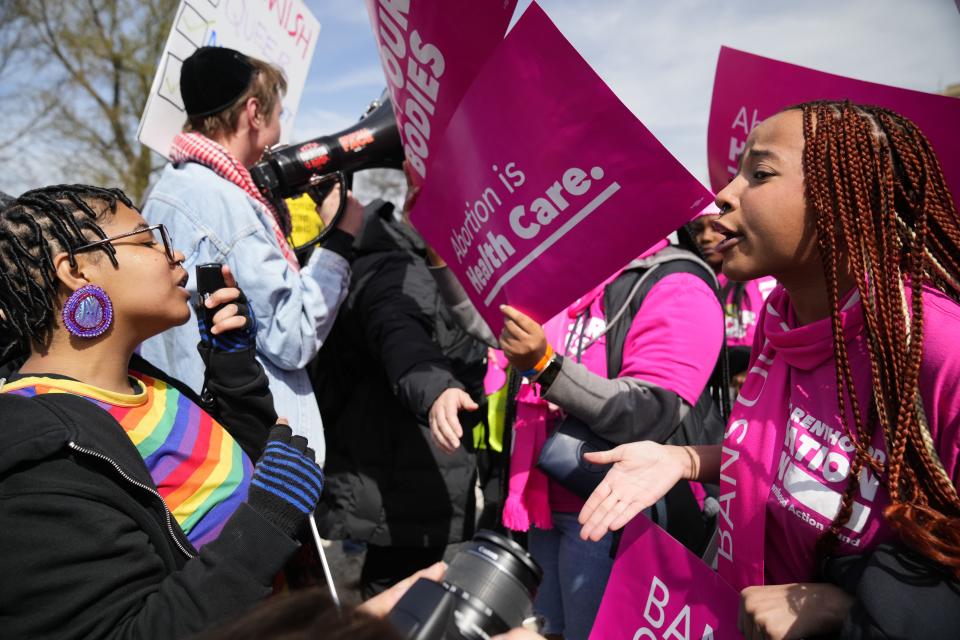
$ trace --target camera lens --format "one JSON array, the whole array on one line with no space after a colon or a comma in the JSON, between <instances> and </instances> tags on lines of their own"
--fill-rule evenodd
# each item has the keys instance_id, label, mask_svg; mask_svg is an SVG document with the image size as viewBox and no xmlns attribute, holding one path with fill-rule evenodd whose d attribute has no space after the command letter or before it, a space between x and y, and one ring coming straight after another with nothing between
<instances>
[{"instance_id":1,"label":"camera lens","mask_svg":"<svg viewBox=\"0 0 960 640\"><path fill-rule=\"evenodd\" d=\"M493 531L480 530L470 542L465 544L451 562L447 570L444 582L448 590L459 597L461 604L468 604L468 607L459 606L455 614L457 626L465 637L475 635L468 633L471 628L480 628L486 636L504 632L520 625L531 613L532 603L542 578L542 571L526 550L516 543Z\"/></svg>"}]
</instances>

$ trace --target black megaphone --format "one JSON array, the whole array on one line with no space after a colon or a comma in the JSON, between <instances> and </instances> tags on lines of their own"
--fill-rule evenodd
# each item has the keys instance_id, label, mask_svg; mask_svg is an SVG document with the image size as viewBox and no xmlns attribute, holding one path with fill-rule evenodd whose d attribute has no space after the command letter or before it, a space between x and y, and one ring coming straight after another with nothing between
<instances>
[{"instance_id":1,"label":"black megaphone","mask_svg":"<svg viewBox=\"0 0 960 640\"><path fill-rule=\"evenodd\" d=\"M344 211L353 173L366 169L381 168L401 169L405 157L391 102L385 90L380 98L372 102L365 113L355 125L334 134L318 137L301 143L275 146L267 150L260 162L250 169L251 177L261 193L278 207L284 206L282 200L308 193L318 206L336 184L340 185L340 205L336 215L317 237L301 246L306 247L322 242Z\"/></svg>"}]
</instances>

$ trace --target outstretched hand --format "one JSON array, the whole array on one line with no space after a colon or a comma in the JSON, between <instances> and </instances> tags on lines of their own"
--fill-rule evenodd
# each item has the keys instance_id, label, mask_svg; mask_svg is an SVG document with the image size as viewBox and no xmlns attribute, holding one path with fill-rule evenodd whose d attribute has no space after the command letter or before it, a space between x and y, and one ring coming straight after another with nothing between
<instances>
[{"instance_id":1,"label":"outstretched hand","mask_svg":"<svg viewBox=\"0 0 960 640\"><path fill-rule=\"evenodd\" d=\"M594 464L614 464L588 499L577 518L582 526L580 535L582 539L599 540L609 531L620 529L645 508L649 507L666 494L683 476L685 467L682 448L663 445L648 440L621 445L608 451L601 451L584 454L585 459Z\"/></svg>"},{"instance_id":2,"label":"outstretched hand","mask_svg":"<svg viewBox=\"0 0 960 640\"><path fill-rule=\"evenodd\" d=\"M480 407L465 391L457 388L448 388L435 400L429 412L428 419L431 435L437 446L447 454L453 454L460 445L460 441L463 436L463 429L459 420L458 414L460 410L475 411Z\"/></svg>"},{"instance_id":3,"label":"outstretched hand","mask_svg":"<svg viewBox=\"0 0 960 640\"><path fill-rule=\"evenodd\" d=\"M531 369L543 358L547 351L547 341L542 326L524 313L508 305L501 305L500 309L505 318L504 326L499 337L500 346L510 363L518 370L525 371Z\"/></svg>"}]
</instances>

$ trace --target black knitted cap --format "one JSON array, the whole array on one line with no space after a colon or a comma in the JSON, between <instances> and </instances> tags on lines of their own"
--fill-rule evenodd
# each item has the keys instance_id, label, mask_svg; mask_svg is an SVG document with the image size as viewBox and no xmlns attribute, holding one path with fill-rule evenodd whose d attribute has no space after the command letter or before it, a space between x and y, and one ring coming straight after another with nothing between
<instances>
[{"instance_id":1,"label":"black knitted cap","mask_svg":"<svg viewBox=\"0 0 960 640\"><path fill-rule=\"evenodd\" d=\"M255 70L244 54L229 48L207 46L199 48L184 61L181 70L180 84L181 94L187 115L191 117L200 117L215 114L232 105L249 87Z\"/></svg>"}]
</instances>

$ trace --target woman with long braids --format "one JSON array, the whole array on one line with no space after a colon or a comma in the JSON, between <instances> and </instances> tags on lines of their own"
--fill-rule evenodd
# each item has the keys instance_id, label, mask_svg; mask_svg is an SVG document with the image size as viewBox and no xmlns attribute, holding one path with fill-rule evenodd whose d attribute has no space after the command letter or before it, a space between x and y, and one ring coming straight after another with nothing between
<instances>
[{"instance_id":1,"label":"woman with long braids","mask_svg":"<svg viewBox=\"0 0 960 640\"><path fill-rule=\"evenodd\" d=\"M277 422L265 378L253 355L256 324L228 269L223 271L228 286L213 293L206 303L208 311L225 304L201 325L201 353L208 362L208 402L133 354L139 342L189 319L187 275L163 225L149 226L122 192L73 184L28 191L0 211L0 357L27 356L16 371L0 379L0 576L0 620L6 637L180 638L235 616L272 593L274 577L299 547L297 539L322 490L322 475L305 440Z\"/></svg>"},{"instance_id":2,"label":"woman with long braids","mask_svg":"<svg viewBox=\"0 0 960 640\"><path fill-rule=\"evenodd\" d=\"M740 627L747 638L801 638L841 633L842 637L955 637L960 609L960 499L957 494L960 415L960 303L960 218L931 145L912 121L885 109L846 102L813 102L790 108L760 124L749 136L738 175L716 198L723 214L714 226L726 239L716 248L723 256L723 272L734 281L772 275L782 285L769 295L758 329L750 370L733 411L723 447L666 447L643 441L589 456L596 463L616 463L580 513L583 537L595 539L623 525L682 478L721 480L718 571L741 593Z\"/></svg>"}]
</instances>

